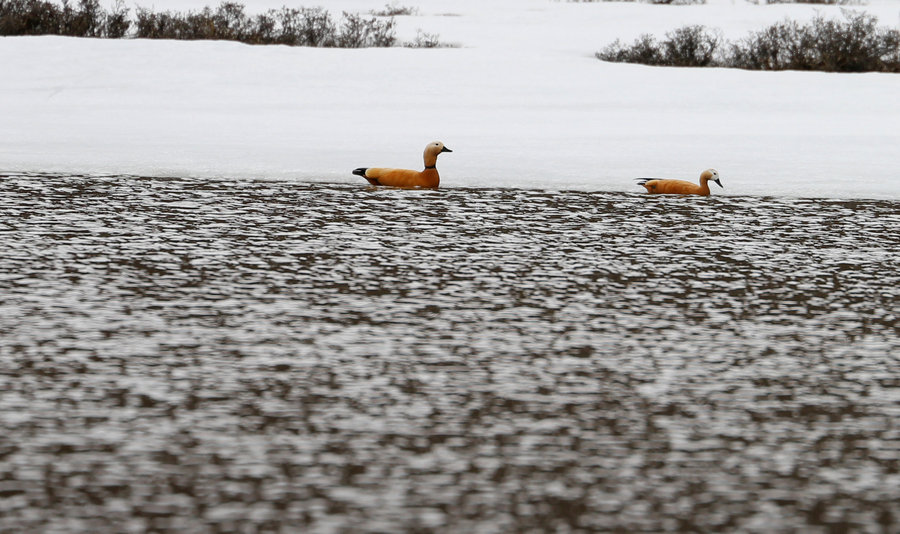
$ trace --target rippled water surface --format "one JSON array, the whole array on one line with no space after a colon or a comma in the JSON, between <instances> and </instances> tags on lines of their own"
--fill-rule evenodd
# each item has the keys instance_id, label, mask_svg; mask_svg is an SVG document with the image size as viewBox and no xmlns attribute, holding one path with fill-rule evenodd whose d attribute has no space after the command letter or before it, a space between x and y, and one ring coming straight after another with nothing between
<instances>
[{"instance_id":1,"label":"rippled water surface","mask_svg":"<svg viewBox=\"0 0 900 534\"><path fill-rule=\"evenodd\" d=\"M586 532L591 531L900 532L900 271L900 202L719 197L651 197L640 194L451 189L436 191L372 190L365 186L5 174L0 183L0 530L42 532L227 532Z\"/></svg>"}]
</instances>

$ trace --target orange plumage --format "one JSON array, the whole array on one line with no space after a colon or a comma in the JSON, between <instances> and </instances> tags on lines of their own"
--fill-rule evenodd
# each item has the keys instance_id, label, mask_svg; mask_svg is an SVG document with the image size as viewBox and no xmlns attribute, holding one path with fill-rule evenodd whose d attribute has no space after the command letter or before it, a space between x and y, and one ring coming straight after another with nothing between
<instances>
[{"instance_id":1,"label":"orange plumage","mask_svg":"<svg viewBox=\"0 0 900 534\"><path fill-rule=\"evenodd\" d=\"M440 178L436 166L437 157L440 153L453 151L444 146L441 142L436 141L427 145L424 152L425 169L420 171L390 168L359 168L354 170L352 174L364 177L370 184L377 185L410 188L439 188Z\"/></svg>"},{"instance_id":2,"label":"orange plumage","mask_svg":"<svg viewBox=\"0 0 900 534\"><path fill-rule=\"evenodd\" d=\"M699 185L694 183L682 180L641 178L637 180L639 185L644 186L649 194L667 194L698 195L707 196L711 193L708 183L711 180L721 187L723 187L720 180L718 172L713 169L707 169L701 173Z\"/></svg>"}]
</instances>

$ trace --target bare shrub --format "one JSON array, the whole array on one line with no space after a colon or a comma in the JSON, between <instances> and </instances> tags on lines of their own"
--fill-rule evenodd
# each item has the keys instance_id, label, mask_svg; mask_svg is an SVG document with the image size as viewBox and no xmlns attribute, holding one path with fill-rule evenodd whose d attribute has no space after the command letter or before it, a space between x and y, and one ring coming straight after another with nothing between
<instances>
[{"instance_id":1,"label":"bare shrub","mask_svg":"<svg viewBox=\"0 0 900 534\"><path fill-rule=\"evenodd\" d=\"M381 17L408 16L413 16L418 14L418 8L400 5L393 1L391 4L386 4L382 10L378 11L373 10L369 12L373 15Z\"/></svg>"},{"instance_id":2,"label":"bare shrub","mask_svg":"<svg viewBox=\"0 0 900 534\"><path fill-rule=\"evenodd\" d=\"M60 17L59 8L54 3L35 0L18 1L14 0L0 0L0 35L37 35L51 33L58 33L60 24Z\"/></svg>"},{"instance_id":3,"label":"bare shrub","mask_svg":"<svg viewBox=\"0 0 900 534\"><path fill-rule=\"evenodd\" d=\"M754 33L738 42L730 44L730 58L731 66L738 68L757 70L772 70L797 69L809 62L807 56L812 53L812 42L805 42L800 33L800 25L793 21L780 22Z\"/></svg>"},{"instance_id":4,"label":"bare shrub","mask_svg":"<svg viewBox=\"0 0 900 534\"><path fill-rule=\"evenodd\" d=\"M865 2L862 0L745 0L750 3L766 5L771 4L787 4L791 3L802 4L837 5L845 6L854 5L861 5Z\"/></svg>"},{"instance_id":5,"label":"bare shrub","mask_svg":"<svg viewBox=\"0 0 900 534\"><path fill-rule=\"evenodd\" d=\"M643 34L637 38L631 46L622 45L621 41L617 40L595 55L603 61L633 63L655 66L665 65L664 55L662 50L654 37L648 34Z\"/></svg>"},{"instance_id":6,"label":"bare shrub","mask_svg":"<svg viewBox=\"0 0 900 534\"><path fill-rule=\"evenodd\" d=\"M103 26L105 21L105 17L98 0L80 0L77 8L71 7L67 0L62 0L62 17L61 34L69 36L90 37L101 37L103 34Z\"/></svg>"},{"instance_id":7,"label":"bare shrub","mask_svg":"<svg viewBox=\"0 0 900 534\"><path fill-rule=\"evenodd\" d=\"M295 46L328 47L388 47L396 44L394 18L382 19L345 12L337 22L324 8L282 8L251 16L245 13L244 5L227 1L214 8L207 7L199 11L177 12L166 11L158 12L138 6L133 24L129 19L127 6L119 0L109 12L100 7L100 0L79 0L78 7L73 7L65 0L61 4L40 0L0 0L0 35L42 35L47 34L89 37L94 37L196 40L230 40L253 44L281 44Z\"/></svg>"},{"instance_id":8,"label":"bare shrub","mask_svg":"<svg viewBox=\"0 0 900 534\"><path fill-rule=\"evenodd\" d=\"M875 71L900 72L897 59L900 49L900 34L897 30L878 28L876 16L864 13L845 11L843 20L827 19L819 15L804 26L791 21L779 22L730 46L729 66L757 70L809 70L839 72L860 72Z\"/></svg>"},{"instance_id":9,"label":"bare shrub","mask_svg":"<svg viewBox=\"0 0 900 534\"><path fill-rule=\"evenodd\" d=\"M296 34L297 38L293 44L301 46L324 47L331 47L335 46L337 30L335 24L332 20L330 14L322 8L302 8L298 10L284 10L286 17L296 15L295 20L291 21L289 25L295 32L289 34L286 30L283 34L286 39L292 39Z\"/></svg>"},{"instance_id":10,"label":"bare shrub","mask_svg":"<svg viewBox=\"0 0 900 534\"><path fill-rule=\"evenodd\" d=\"M368 31L367 40L368 46L375 47L390 47L394 45L396 41L394 26L395 22L392 17L389 21L379 21L373 18L367 22L367 27Z\"/></svg>"},{"instance_id":11,"label":"bare shrub","mask_svg":"<svg viewBox=\"0 0 900 534\"><path fill-rule=\"evenodd\" d=\"M336 22L324 8L282 8L251 17L245 15L242 4L224 3L214 11L207 7L203 11L184 14L167 12L157 13L142 9L138 11L136 38L189 39L222 39L233 40L254 44L282 44L296 46L357 48L364 47L390 47L395 43L394 19L380 20L374 17L365 18L357 14L344 12L340 21Z\"/></svg>"},{"instance_id":12,"label":"bare shrub","mask_svg":"<svg viewBox=\"0 0 900 534\"><path fill-rule=\"evenodd\" d=\"M604 61L673 66L709 66L764 70L809 70L835 72L900 72L900 30L877 27L877 18L870 14L844 10L842 19L827 19L819 15L806 24L789 21L779 22L736 42L724 43L717 32L708 30L702 26L686 26L668 33L665 40L658 42L650 35L643 35L628 47L617 40L595 55Z\"/></svg>"},{"instance_id":13,"label":"bare shrub","mask_svg":"<svg viewBox=\"0 0 900 534\"><path fill-rule=\"evenodd\" d=\"M136 12L136 33L134 37L154 39L161 39L165 38L174 39L188 39L191 35L187 21L169 12L165 12L157 13L144 8L139 7Z\"/></svg>"},{"instance_id":14,"label":"bare shrub","mask_svg":"<svg viewBox=\"0 0 900 534\"><path fill-rule=\"evenodd\" d=\"M404 46L411 48L430 48L449 47L450 45L441 42L438 34L433 34L424 32L420 29L417 29L417 34L414 40L404 44Z\"/></svg>"},{"instance_id":15,"label":"bare shrub","mask_svg":"<svg viewBox=\"0 0 900 534\"><path fill-rule=\"evenodd\" d=\"M196 40L204 39L211 40L231 40L247 42L255 42L262 33L256 27L260 20L260 16L252 19L245 14L243 5L235 3L225 2L214 10L208 7L198 12L190 12L183 14L168 12L157 13L141 8L138 11L137 31L134 37L147 38Z\"/></svg>"},{"instance_id":16,"label":"bare shrub","mask_svg":"<svg viewBox=\"0 0 900 534\"><path fill-rule=\"evenodd\" d=\"M86 37L114 37L127 30L130 23L126 24L127 20L119 17L127 17L127 9L121 4L117 4L111 15L101 8L98 0L80 0L75 7L65 0L60 4L53 2L37 0L0 0L0 35L42 35L47 34Z\"/></svg>"},{"instance_id":17,"label":"bare shrub","mask_svg":"<svg viewBox=\"0 0 900 534\"><path fill-rule=\"evenodd\" d=\"M584 3L607 2L624 2L645 3L657 5L687 5L706 4L706 0L566 0L567 2L574 3Z\"/></svg>"},{"instance_id":18,"label":"bare shrub","mask_svg":"<svg viewBox=\"0 0 900 534\"><path fill-rule=\"evenodd\" d=\"M710 30L701 25L693 25L683 27L667 33L666 38L662 43L663 55L666 64L674 66L701 67L710 66L713 62L720 39L717 33Z\"/></svg>"},{"instance_id":19,"label":"bare shrub","mask_svg":"<svg viewBox=\"0 0 900 534\"><path fill-rule=\"evenodd\" d=\"M625 46L618 40L596 54L598 58L605 61L635 63L657 66L708 66L713 63L720 39L717 34L701 25L683 27L667 33L665 40L659 42L649 34L644 34L637 38L631 46Z\"/></svg>"},{"instance_id":20,"label":"bare shrub","mask_svg":"<svg viewBox=\"0 0 900 534\"><path fill-rule=\"evenodd\" d=\"M338 46L343 48L380 47L392 46L395 40L393 27L394 23L393 19L383 22L375 18L366 19L357 14L343 12L343 20L338 37Z\"/></svg>"},{"instance_id":21,"label":"bare shrub","mask_svg":"<svg viewBox=\"0 0 900 534\"><path fill-rule=\"evenodd\" d=\"M106 19L105 30L105 37L112 38L122 38L126 36L132 24L128 17L128 10L123 0L118 0L109 12L105 14Z\"/></svg>"}]
</instances>

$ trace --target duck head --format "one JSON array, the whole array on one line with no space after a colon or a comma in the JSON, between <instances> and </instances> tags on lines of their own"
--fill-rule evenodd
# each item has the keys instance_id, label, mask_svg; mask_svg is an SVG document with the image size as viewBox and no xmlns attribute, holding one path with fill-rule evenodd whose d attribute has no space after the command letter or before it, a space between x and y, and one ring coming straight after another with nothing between
<instances>
[{"instance_id":1,"label":"duck head","mask_svg":"<svg viewBox=\"0 0 900 534\"><path fill-rule=\"evenodd\" d=\"M443 143L438 140L427 145L424 152L424 159L426 168L435 166L438 154L445 152L453 152L449 148L445 147Z\"/></svg>"},{"instance_id":2,"label":"duck head","mask_svg":"<svg viewBox=\"0 0 900 534\"><path fill-rule=\"evenodd\" d=\"M701 173L701 182L708 181L714 181L720 188L724 188L721 183L720 179L719 174L715 169L707 169Z\"/></svg>"}]
</instances>

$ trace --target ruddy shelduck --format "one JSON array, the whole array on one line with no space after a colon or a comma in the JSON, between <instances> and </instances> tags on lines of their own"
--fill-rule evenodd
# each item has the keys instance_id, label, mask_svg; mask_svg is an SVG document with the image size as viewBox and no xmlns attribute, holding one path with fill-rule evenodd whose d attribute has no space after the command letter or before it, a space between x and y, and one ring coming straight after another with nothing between
<instances>
[{"instance_id":1,"label":"ruddy shelduck","mask_svg":"<svg viewBox=\"0 0 900 534\"><path fill-rule=\"evenodd\" d=\"M682 180L669 179L637 178L638 185L644 186L649 194L666 194L699 195L706 196L710 195L710 189L708 183L711 180L723 188L718 172L714 169L707 169L700 174L700 185L694 183Z\"/></svg>"},{"instance_id":2,"label":"ruddy shelduck","mask_svg":"<svg viewBox=\"0 0 900 534\"><path fill-rule=\"evenodd\" d=\"M438 188L440 179L436 166L438 154L445 152L453 152L449 148L445 147L442 142L437 141L427 144L424 153L424 161L425 167L423 171L389 168L358 168L352 171L353 175L363 176L371 185L377 185L410 188Z\"/></svg>"}]
</instances>

